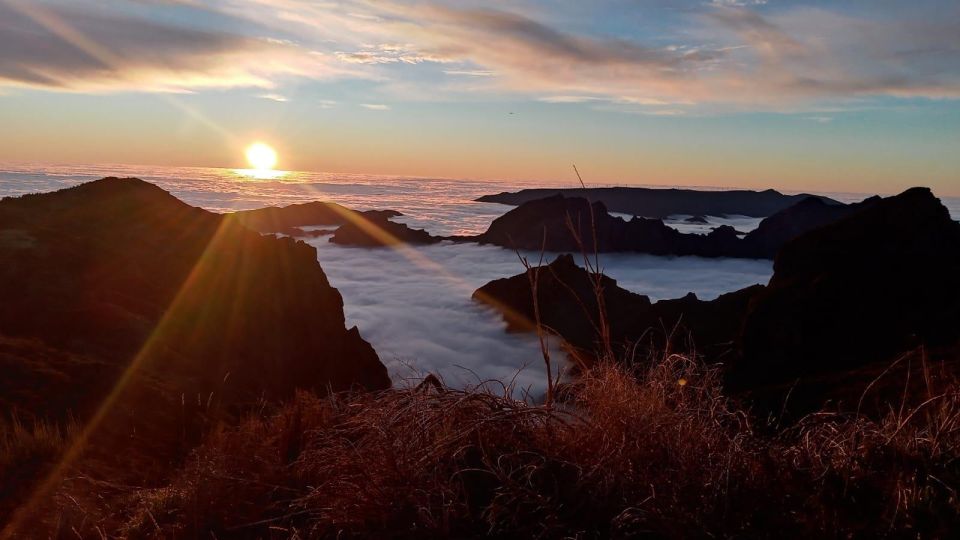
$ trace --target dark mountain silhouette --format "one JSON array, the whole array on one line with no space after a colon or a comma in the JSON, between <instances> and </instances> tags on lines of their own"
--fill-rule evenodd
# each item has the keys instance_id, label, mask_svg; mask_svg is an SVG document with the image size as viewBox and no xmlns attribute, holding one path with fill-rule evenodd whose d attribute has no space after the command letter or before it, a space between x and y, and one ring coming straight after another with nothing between
<instances>
[{"instance_id":1,"label":"dark mountain silhouette","mask_svg":"<svg viewBox=\"0 0 960 540\"><path fill-rule=\"evenodd\" d=\"M433 236L425 231L391 221L391 218L403 215L398 211L386 210L355 211L336 203L319 201L279 207L270 207L254 210L234 212L230 217L255 230L266 233L280 233L296 237L314 237L331 235L330 241L337 244L364 247L381 247L400 244L424 245L441 242L442 238ZM301 227L332 225L339 226L332 230L306 231Z\"/></svg>"},{"instance_id":2,"label":"dark mountain silhouette","mask_svg":"<svg viewBox=\"0 0 960 540\"><path fill-rule=\"evenodd\" d=\"M761 255L765 258L773 258L782 246L790 240L817 228L828 224L853 213L860 208L881 199L875 196L858 203L848 205L825 202L820 198L809 197L762 220L756 229L744 237L744 250L748 253Z\"/></svg>"},{"instance_id":3,"label":"dark mountain silhouette","mask_svg":"<svg viewBox=\"0 0 960 540\"><path fill-rule=\"evenodd\" d=\"M792 380L797 377L847 369L878 361L889 362L902 352L919 345L934 347L953 344L960 340L960 226L927 188L913 188L899 195L871 202L854 214L810 232L786 244L776 257L773 276L766 290L755 299L744 322L742 361L736 363L732 379L746 385Z\"/></svg>"},{"instance_id":4,"label":"dark mountain silhouette","mask_svg":"<svg viewBox=\"0 0 960 540\"><path fill-rule=\"evenodd\" d=\"M154 185L135 179L108 178L52 193L0 200L0 363L4 371L0 401L5 406L53 419L76 415L83 421L103 406L102 430L95 436L114 443L94 445L115 452L137 447L130 455L172 456L201 424L263 399L288 398L296 390L386 389L391 383L374 350L354 328L345 328L342 299L318 265L315 249L293 239L259 235L231 216L223 216L186 205Z\"/></svg>"},{"instance_id":5,"label":"dark mountain silhouette","mask_svg":"<svg viewBox=\"0 0 960 540\"><path fill-rule=\"evenodd\" d=\"M261 232L281 232L294 236L317 236L298 228L307 225L340 224L329 241L339 244L366 247L379 247L398 244L427 245L445 240L499 245L511 249L538 250L542 248L555 252L579 251L581 246L571 231L571 224L587 250L604 252L631 251L661 255L690 255L715 257L772 258L781 245L795 236L848 214L857 207L817 197L808 197L764 220L756 231L745 234L727 225L716 227L707 235L682 233L656 219L634 217L628 221L610 215L602 202L588 203L585 198L557 195L524 203L494 220L486 232L476 236L436 237L424 231L391 221L398 213L390 211L355 212L334 203L311 203L235 213L239 220ZM696 223L707 222L702 218L687 220Z\"/></svg>"},{"instance_id":6,"label":"dark mountain silhouette","mask_svg":"<svg viewBox=\"0 0 960 540\"><path fill-rule=\"evenodd\" d=\"M280 233L296 236L308 235L300 227L306 226L329 225L342 225L363 218L385 220L402 214L393 210L374 210L362 212L358 212L333 202L314 201L306 203L294 204L283 207L267 207L253 210L239 211L230 215L245 225L257 231L267 233Z\"/></svg>"},{"instance_id":7,"label":"dark mountain silhouette","mask_svg":"<svg viewBox=\"0 0 960 540\"><path fill-rule=\"evenodd\" d=\"M390 220L388 216L380 216L367 214L358 219L347 223L336 229L330 241L338 244L365 247L381 247L401 244L424 245L441 242L443 238L433 236L424 230L411 228L405 224L397 223Z\"/></svg>"},{"instance_id":8,"label":"dark mountain silhouette","mask_svg":"<svg viewBox=\"0 0 960 540\"><path fill-rule=\"evenodd\" d=\"M586 251L613 252L631 251L660 255L693 255L711 257L772 258L777 250L789 239L853 212L862 204L869 204L872 199L853 205L825 202L817 198L808 198L763 220L757 229L740 238L741 233L727 225L716 227L707 235L681 233L657 219L635 217L627 221L609 214L605 205L599 202L590 203L584 198L556 196L524 203L493 221L486 232L474 238L481 243L489 243L513 249L560 251L580 251L579 237Z\"/></svg>"},{"instance_id":9,"label":"dark mountain silhouette","mask_svg":"<svg viewBox=\"0 0 960 540\"><path fill-rule=\"evenodd\" d=\"M809 197L815 197L829 204L837 204L832 199L804 194L796 195L785 195L771 189L762 191L740 190L718 191L704 191L684 189L662 189L631 187L611 187L607 188L532 189L482 196L477 201L507 204L516 206L528 202L558 195L569 197L579 197L604 204L610 211L652 218L664 218L674 215L741 215L753 217L766 217L791 206Z\"/></svg>"},{"instance_id":10,"label":"dark mountain silhouette","mask_svg":"<svg viewBox=\"0 0 960 540\"><path fill-rule=\"evenodd\" d=\"M751 392L762 410L781 409L785 395L790 395L793 405L805 410L815 409L828 397L856 401L868 382L902 354L922 345L932 350L956 350L960 337L960 226L951 219L947 210L926 188L914 188L899 195L845 207L847 215L837 218L833 208L825 210L819 202L804 202L800 209L811 223L820 220L829 222L786 242L776 257L774 274L768 286L753 286L705 303L692 296L650 304L649 298L618 288L615 281L603 277L603 291L613 339L618 346L667 334L676 322L689 331L695 345L710 360L724 360L729 388L737 392ZM596 349L597 305L587 272L574 264L572 257L564 256L540 270L539 297L544 324L579 348ZM520 330L533 319L531 291L526 274L487 283L474 296L510 314L511 328ZM772 222L764 234L785 230L783 223ZM598 243L603 247L604 229L601 225Z\"/></svg>"},{"instance_id":11,"label":"dark mountain silhouette","mask_svg":"<svg viewBox=\"0 0 960 540\"><path fill-rule=\"evenodd\" d=\"M618 286L616 280L601 275L604 305L610 326L611 345L615 353L622 353L640 341L644 350L650 347L661 350L670 342L670 346L685 346L693 343L714 360L722 359L730 350L739 333L740 323L746 311L749 300L763 288L759 285L721 296L711 301L700 300L692 293L682 298L652 303L647 296L633 293ZM502 309L511 331L530 331L534 329L534 310L528 273L538 272L538 299L543 324L571 344L588 354L602 348L598 341L600 323L599 310L591 276L575 262L572 255L561 255L548 265L516 276L491 281L476 291L472 298Z\"/></svg>"}]
</instances>

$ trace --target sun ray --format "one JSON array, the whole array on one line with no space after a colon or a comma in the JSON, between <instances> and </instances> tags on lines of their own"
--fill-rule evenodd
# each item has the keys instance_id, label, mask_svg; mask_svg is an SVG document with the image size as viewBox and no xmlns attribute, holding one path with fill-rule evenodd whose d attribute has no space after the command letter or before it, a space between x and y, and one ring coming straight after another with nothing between
<instances>
[{"instance_id":1,"label":"sun ray","mask_svg":"<svg viewBox=\"0 0 960 540\"><path fill-rule=\"evenodd\" d=\"M204 270L204 264L210 252L216 249L228 227L235 226L231 220L222 219L220 223L196 261L168 307L138 352L133 358L109 393L73 440L55 465L42 481L37 484L25 501L15 510L7 524L0 531L0 540L15 538L18 532L45 497L53 492L65 476L66 471L76 462L92 436L101 425L133 377L140 369L146 359L154 352L154 348L164 332L176 318L180 308L193 285Z\"/></svg>"}]
</instances>

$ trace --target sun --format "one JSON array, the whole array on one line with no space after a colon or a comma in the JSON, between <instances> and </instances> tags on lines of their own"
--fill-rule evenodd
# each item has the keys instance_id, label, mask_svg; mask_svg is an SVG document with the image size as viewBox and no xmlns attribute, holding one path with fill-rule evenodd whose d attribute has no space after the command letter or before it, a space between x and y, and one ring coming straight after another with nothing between
<instances>
[{"instance_id":1,"label":"sun","mask_svg":"<svg viewBox=\"0 0 960 540\"><path fill-rule=\"evenodd\" d=\"M266 144L261 142L257 142L250 145L245 151L246 157L250 165L254 170L263 172L268 171L272 171L276 166L278 159L277 153L273 148Z\"/></svg>"}]
</instances>

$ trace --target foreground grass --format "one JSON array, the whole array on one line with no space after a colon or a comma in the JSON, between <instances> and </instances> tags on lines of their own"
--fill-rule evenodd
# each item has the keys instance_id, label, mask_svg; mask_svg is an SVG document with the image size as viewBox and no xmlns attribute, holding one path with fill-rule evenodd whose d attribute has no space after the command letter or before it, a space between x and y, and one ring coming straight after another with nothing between
<instances>
[{"instance_id":1,"label":"foreground grass","mask_svg":"<svg viewBox=\"0 0 960 540\"><path fill-rule=\"evenodd\" d=\"M44 474L59 457L69 442L79 431L78 425L71 419L62 426L39 419L26 419L15 414L0 419L0 516L7 516L26 495L33 486L36 480Z\"/></svg>"},{"instance_id":2,"label":"foreground grass","mask_svg":"<svg viewBox=\"0 0 960 540\"><path fill-rule=\"evenodd\" d=\"M960 528L960 395L953 386L876 421L857 416L815 415L776 435L759 434L720 392L718 371L674 354L637 373L611 366L600 367L558 395L558 406L532 406L483 391L453 391L438 385L366 395L320 398L304 393L280 410L251 417L240 425L216 433L195 452L167 487L125 492L123 511L97 526L126 537L385 538L440 537L578 538L839 537L948 537Z\"/></svg>"}]
</instances>

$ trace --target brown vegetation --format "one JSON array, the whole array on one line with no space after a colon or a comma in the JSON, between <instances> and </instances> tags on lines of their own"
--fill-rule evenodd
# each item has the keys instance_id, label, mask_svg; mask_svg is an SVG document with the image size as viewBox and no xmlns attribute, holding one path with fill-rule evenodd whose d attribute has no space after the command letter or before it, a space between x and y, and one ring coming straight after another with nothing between
<instances>
[{"instance_id":1,"label":"brown vegetation","mask_svg":"<svg viewBox=\"0 0 960 540\"><path fill-rule=\"evenodd\" d=\"M738 537L868 537L880 536L943 537L960 525L960 465L960 393L957 386L929 390L929 396L913 406L905 403L877 421L858 415L815 414L789 429L770 436L752 428L749 416L722 395L718 370L681 355L667 355L636 372L604 363L561 391L553 408L530 405L484 390L451 390L436 384L372 394L336 395L324 398L303 392L283 408L252 416L238 426L217 432L187 460L182 470L166 487L111 494L117 503L112 514L79 513L89 530L130 537L254 537L261 538L442 537L566 538L627 537L677 538Z\"/></svg>"}]
</instances>

